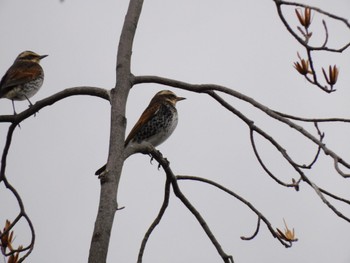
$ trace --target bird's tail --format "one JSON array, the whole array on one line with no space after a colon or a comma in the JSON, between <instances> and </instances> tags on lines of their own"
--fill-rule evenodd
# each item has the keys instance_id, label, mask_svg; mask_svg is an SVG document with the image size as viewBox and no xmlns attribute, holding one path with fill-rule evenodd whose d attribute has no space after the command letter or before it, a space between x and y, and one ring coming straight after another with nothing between
<instances>
[{"instance_id":1,"label":"bird's tail","mask_svg":"<svg viewBox=\"0 0 350 263\"><path fill-rule=\"evenodd\" d=\"M104 172L106 168L106 163L105 165L98 169L95 173L95 175L99 176L100 175Z\"/></svg>"}]
</instances>

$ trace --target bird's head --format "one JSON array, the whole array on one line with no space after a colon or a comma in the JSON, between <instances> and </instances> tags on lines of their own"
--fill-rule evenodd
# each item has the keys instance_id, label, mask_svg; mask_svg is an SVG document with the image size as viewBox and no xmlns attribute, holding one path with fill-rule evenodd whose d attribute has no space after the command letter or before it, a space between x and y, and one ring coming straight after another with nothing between
<instances>
[{"instance_id":1,"label":"bird's head","mask_svg":"<svg viewBox=\"0 0 350 263\"><path fill-rule=\"evenodd\" d=\"M17 56L16 61L28 61L38 63L40 62L40 60L48 56L49 55L40 55L34 52L30 51L24 51Z\"/></svg>"},{"instance_id":2,"label":"bird's head","mask_svg":"<svg viewBox=\"0 0 350 263\"><path fill-rule=\"evenodd\" d=\"M163 91L159 91L153 98L152 101L167 102L174 106L175 106L177 102L183 100L187 98L181 97L176 96L176 94L169 90L161 90Z\"/></svg>"}]
</instances>

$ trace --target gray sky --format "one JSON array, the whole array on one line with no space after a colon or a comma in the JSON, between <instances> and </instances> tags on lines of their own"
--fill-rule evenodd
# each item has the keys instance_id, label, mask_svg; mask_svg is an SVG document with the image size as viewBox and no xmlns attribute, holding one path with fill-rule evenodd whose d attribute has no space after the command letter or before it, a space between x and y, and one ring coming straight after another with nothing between
<instances>
[{"instance_id":1,"label":"gray sky","mask_svg":"<svg viewBox=\"0 0 350 263\"><path fill-rule=\"evenodd\" d=\"M276 14L276 9L272 0L248 1L157 0L145 1L133 48L132 69L135 75L153 74L194 83L217 83L239 91L272 108L286 113L309 117L349 117L349 51L342 54L317 54L317 68L337 64L340 68L338 91L329 95L310 85L294 70L291 63L297 60L297 52L304 56L304 51L286 31ZM349 241L350 225L330 211L310 188L303 183L299 192L281 187L265 174L255 159L250 145L248 129L244 123L206 96L175 89L176 94L189 98L178 104L179 124L172 137L159 148L169 160L174 173L201 176L219 182L247 199L268 218L274 226L283 229L283 217L290 228L294 227L299 241L289 249L282 247L262 225L260 233L253 241L241 241L240 236L254 233L257 217L242 204L209 186L191 182L180 182L183 190L205 218L226 252L233 255L235 262L350 262ZM37 115L26 120L15 132L8 159L7 176L22 196L28 213L35 225L37 242L28 262L77 262L86 261L99 198L99 182L93 174L107 159L109 129L109 103L96 98L80 96L67 99L40 111ZM40 54L50 54L42 62L45 72L45 82L39 93L32 98L34 102L69 87L84 85L112 88L115 82L115 59L117 45L128 1L77 1L11 0L1 0L0 5L0 72L2 76L18 54L24 50L32 50ZM136 155L126 161L121 181L118 200L120 206L127 207L116 214L109 251L108 262L135 262L143 235L157 213L163 198L164 173L157 170L157 164L150 165L148 156ZM170 204L162 222L152 235L146 248L144 262L222 262L196 220L173 195ZM271 132L296 160L307 163L311 160L316 149L302 137L269 119L247 104L231 98L232 105L246 114L265 130ZM311 180L349 199L349 182L333 172L331 160L322 154L315 169L307 173ZM127 114L129 131L154 94L165 87L150 84L135 86L129 95ZM339 124L319 125L326 134L326 145L345 157L350 155L349 125ZM256 139L263 157L280 179L289 182L296 174L264 140ZM0 185L1 208L0 227L6 219L15 217L17 210L13 197ZM306 1L302 2L316 5L348 19L349 1ZM330 23L330 44L349 43L349 32ZM320 16L313 16L314 44L322 43L324 35L321 29ZM26 224L16 227L16 243L21 244L28 240ZM0 100L0 114L12 114L12 108L10 100ZM2 150L8 125L0 124ZM28 102L16 102L17 111L26 109ZM339 205L343 212L350 217L350 208ZM294 10L290 9L291 19L295 21ZM315 130L309 124L308 129L315 135Z\"/></svg>"}]
</instances>

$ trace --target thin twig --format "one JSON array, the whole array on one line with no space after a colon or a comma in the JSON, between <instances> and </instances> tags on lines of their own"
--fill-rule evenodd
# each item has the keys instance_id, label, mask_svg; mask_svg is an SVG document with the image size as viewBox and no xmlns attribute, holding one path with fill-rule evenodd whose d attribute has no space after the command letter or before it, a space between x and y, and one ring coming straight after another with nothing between
<instances>
[{"instance_id":1,"label":"thin twig","mask_svg":"<svg viewBox=\"0 0 350 263\"><path fill-rule=\"evenodd\" d=\"M216 91L222 92L238 99L246 102L257 108L269 116L287 125L301 134L307 138L315 144L321 148L324 153L332 158L336 164L335 165L336 170L341 176L346 177L350 177L350 174L344 174L338 167L338 162L350 170L350 164L343 159L330 149L321 141L306 130L301 126L290 120L292 119L284 116L258 102L252 98L232 89L222 86L214 84L191 84L184 82L167 78L156 76L135 76L133 80L133 84L148 83L157 83L182 89L199 93L207 93L209 96L211 92ZM231 109L235 110L230 104L226 103ZM245 117L241 112L240 115ZM253 122L250 119L249 122ZM313 122L315 121L313 118Z\"/></svg>"},{"instance_id":2,"label":"thin twig","mask_svg":"<svg viewBox=\"0 0 350 263\"><path fill-rule=\"evenodd\" d=\"M271 224L266 217L249 202L242 197L231 190L211 180L205 178L193 176L180 175L176 177L179 180L189 180L202 182L213 186L229 194L234 197L247 206L264 222L271 233L273 237L277 238L280 242L280 243L286 247L290 247L290 244L285 242L285 241L278 236Z\"/></svg>"},{"instance_id":3,"label":"thin twig","mask_svg":"<svg viewBox=\"0 0 350 263\"><path fill-rule=\"evenodd\" d=\"M348 21L344 18L334 15L328 12L322 10L318 8L303 4L293 2L289 2L278 0L274 0L277 10L278 15L287 30L306 50L308 58L307 62L310 66L310 70L307 74L301 73L307 81L316 86L325 92L330 93L336 91L334 88L335 81L334 83L330 83L327 81L329 85L322 85L318 80L317 75L317 71L315 70L312 52L315 51L336 52L340 53L350 47L350 42L346 44L340 48L331 48L327 46L329 38L329 33L326 22L325 20L321 20L325 31L325 40L321 46L312 46L309 44L309 40L312 35L312 32L308 32L309 23L307 24L300 22L304 27L305 31L299 26L297 26L298 31L301 33L302 37L301 37L293 30L284 16L282 9L282 5L298 7L302 7L306 10L308 10L310 15L311 10L326 16L336 21L340 21L346 25L350 30L350 25ZM299 13L297 13L299 20L301 19ZM312 78L308 76L309 72L312 76Z\"/></svg>"},{"instance_id":4,"label":"thin twig","mask_svg":"<svg viewBox=\"0 0 350 263\"><path fill-rule=\"evenodd\" d=\"M20 258L18 262L22 262L25 258L29 256L29 255L32 251L34 247L35 241L35 232L34 227L31 220L27 214L22 200L19 194L15 188L9 183L6 177L7 176L4 176L2 181L4 182L5 187L11 191L12 192L16 199L20 209L20 213L7 229L0 237L7 234L18 222L22 217L26 220L30 229L31 233L31 240L28 246L25 247L21 249L11 251L10 253L6 254L7 256L16 253L14 252L19 252L28 251L25 255Z\"/></svg>"},{"instance_id":5,"label":"thin twig","mask_svg":"<svg viewBox=\"0 0 350 263\"><path fill-rule=\"evenodd\" d=\"M261 219L262 218L258 217L256 229L254 233L250 236L249 237L241 236L242 241L243 240L247 240L247 241L251 240L255 238L259 232ZM279 238L278 234L277 237L278 238Z\"/></svg>"},{"instance_id":6,"label":"thin twig","mask_svg":"<svg viewBox=\"0 0 350 263\"><path fill-rule=\"evenodd\" d=\"M140 263L142 262L142 259L147 242L151 234L157 225L158 225L162 218L165 212L167 207L168 207L170 194L170 187L171 183L169 179L170 178L167 178L165 184L164 198L163 203L157 216L154 220L145 234L141 244L141 246L139 250L138 258L137 262Z\"/></svg>"},{"instance_id":7,"label":"thin twig","mask_svg":"<svg viewBox=\"0 0 350 263\"><path fill-rule=\"evenodd\" d=\"M293 6L297 7L310 8L310 9L327 16L331 18L342 22L350 29L350 24L347 19L334 15L319 8L299 3L293 2L289 2L278 0L272 0L276 3L277 12L281 20L285 26L286 28L295 39L302 45L308 49L312 51L321 51L336 52L340 53L347 49L350 45L350 42L346 44L342 47L337 49L335 48L330 48L321 46L317 47L311 46L309 45L294 32L285 18L282 11L282 6L285 5Z\"/></svg>"},{"instance_id":8,"label":"thin twig","mask_svg":"<svg viewBox=\"0 0 350 263\"><path fill-rule=\"evenodd\" d=\"M328 42L329 35L327 25L325 20L322 20L322 23L324 27L325 31L325 40L322 46L324 48L325 48Z\"/></svg>"},{"instance_id":9,"label":"thin twig","mask_svg":"<svg viewBox=\"0 0 350 263\"><path fill-rule=\"evenodd\" d=\"M293 184L288 184L283 182L276 177L268 168L264 163L260 156L260 155L257 149L254 137L254 129L250 129L250 139L253 150L254 153L259 163L266 173L274 180L279 184L288 187L295 187L295 185Z\"/></svg>"},{"instance_id":10,"label":"thin twig","mask_svg":"<svg viewBox=\"0 0 350 263\"><path fill-rule=\"evenodd\" d=\"M3 182L5 186L8 190L12 192L17 201L20 211L17 217L12 221L10 225L0 236L0 238L8 233L18 222L22 217L26 220L30 229L31 233L31 240L28 246L21 249L14 250L5 255L8 256L13 254L19 252L27 251L28 252L17 261L22 262L32 251L34 247L35 239L35 232L34 227L29 217L26 213L24 205L21 197L17 191L9 182L6 177L6 171L5 173L6 168L7 158L11 143L12 139L13 133L18 124L12 123L9 127L5 144L3 151L1 160L0 177L0 182Z\"/></svg>"},{"instance_id":11,"label":"thin twig","mask_svg":"<svg viewBox=\"0 0 350 263\"><path fill-rule=\"evenodd\" d=\"M151 146L149 148L149 152L152 156L162 167L166 173L168 179L170 180L175 194L189 210L195 217L213 244L219 254L225 263L234 263L233 259L231 255L227 255L223 250L220 244L212 232L204 219L195 207L191 203L182 192L177 182L177 180L171 169L167 160L163 157L161 153Z\"/></svg>"},{"instance_id":12,"label":"thin twig","mask_svg":"<svg viewBox=\"0 0 350 263\"><path fill-rule=\"evenodd\" d=\"M5 177L5 171L7 162L7 158L11 143L12 139L13 133L17 125L18 124L11 124L9 128L7 134L7 136L1 159L0 178L0 183Z\"/></svg>"}]
</instances>

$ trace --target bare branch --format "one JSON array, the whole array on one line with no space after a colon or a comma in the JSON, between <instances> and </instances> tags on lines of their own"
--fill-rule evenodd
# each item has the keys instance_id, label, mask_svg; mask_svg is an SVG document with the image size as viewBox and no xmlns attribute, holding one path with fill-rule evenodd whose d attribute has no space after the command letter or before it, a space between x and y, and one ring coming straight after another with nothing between
<instances>
[{"instance_id":1,"label":"bare branch","mask_svg":"<svg viewBox=\"0 0 350 263\"><path fill-rule=\"evenodd\" d=\"M172 79L157 77L159 76L138 76L134 78L134 84L147 83L156 83L199 93L205 93L211 96L225 104L225 107L232 111L249 125L253 125L253 121L248 119L241 113L235 109L229 104L220 99L213 91L219 91L246 102L259 109L272 118L287 125L301 134L319 147L320 147L323 152L334 160L336 169L339 174L344 177L350 177L350 174L346 174L341 171L338 166L338 162L350 170L350 164L339 156L325 145L325 144L302 127L291 120L292 118L287 117L280 113L269 108L250 97L236 91L223 86L212 84L191 84ZM340 121L340 119L329 119L326 121ZM268 138L270 136L266 134L264 137ZM318 119L312 119L314 123ZM294 161L288 160L292 163Z\"/></svg>"},{"instance_id":2,"label":"bare branch","mask_svg":"<svg viewBox=\"0 0 350 263\"><path fill-rule=\"evenodd\" d=\"M339 16L337 16L321 9L317 7L306 5L301 3L293 2L289 2L281 0L273 0L278 6L285 5L295 6L297 7L310 8L310 9L318 12L336 20L338 20L342 22L350 29L350 24L348 20Z\"/></svg>"},{"instance_id":3,"label":"bare branch","mask_svg":"<svg viewBox=\"0 0 350 263\"><path fill-rule=\"evenodd\" d=\"M307 169L311 169L312 167L316 162L319 156L321 151L321 147L319 145L318 148L313 160L311 162L309 165L305 165L299 166L299 167ZM322 142L325 135L326 134L322 133L318 126L318 123L316 122L314 122L314 125L320 138L319 140Z\"/></svg>"},{"instance_id":4,"label":"bare branch","mask_svg":"<svg viewBox=\"0 0 350 263\"><path fill-rule=\"evenodd\" d=\"M233 263L233 259L231 255L227 255L223 250L220 244L217 240L207 224L205 220L197 210L186 197L182 192L177 182L177 178L173 173L170 167L168 160L162 156L162 154L157 150L149 143L144 142L136 146L135 151L137 150L141 153L146 154L150 154L159 164L164 170L166 174L167 178L171 183L174 193L195 217L213 244L219 254L225 263Z\"/></svg>"},{"instance_id":5,"label":"bare branch","mask_svg":"<svg viewBox=\"0 0 350 263\"><path fill-rule=\"evenodd\" d=\"M179 180L191 180L196 181L203 182L216 187L217 188L229 194L234 197L247 206L264 222L271 233L272 235L280 241L280 243L286 247L290 247L290 242L286 243L283 239L279 238L279 237L274 229L271 224L263 214L259 211L249 202L239 195L223 186L215 182L205 178L193 176L186 176L183 175L175 177Z\"/></svg>"},{"instance_id":6,"label":"bare branch","mask_svg":"<svg viewBox=\"0 0 350 263\"><path fill-rule=\"evenodd\" d=\"M308 182L313 189L314 189L317 194L321 199L335 214L341 218L342 218L346 221L350 223L350 218L346 216L340 212L325 198L320 189L316 184L310 181Z\"/></svg>"},{"instance_id":7,"label":"bare branch","mask_svg":"<svg viewBox=\"0 0 350 263\"><path fill-rule=\"evenodd\" d=\"M322 20L323 25L325 30L325 40L322 46L324 48L325 48L328 42L329 35L327 25L325 20Z\"/></svg>"},{"instance_id":8,"label":"bare branch","mask_svg":"<svg viewBox=\"0 0 350 263\"><path fill-rule=\"evenodd\" d=\"M47 106L53 105L55 103L63 99L71 96L82 95L87 95L94 96L102 98L106 100L110 100L109 90L104 89L95 87L81 86L83 87L76 87L68 88L46 98L38 101L26 110L18 114L14 115L0 115L0 122L10 122L18 124L19 123L30 116L33 115L41 109Z\"/></svg>"},{"instance_id":9,"label":"bare branch","mask_svg":"<svg viewBox=\"0 0 350 263\"><path fill-rule=\"evenodd\" d=\"M138 258L137 262L140 263L142 262L142 259L145 248L148 240L151 234L157 225L158 225L162 218L165 212L167 207L168 207L170 194L170 187L171 183L169 179L170 178L167 178L165 184L164 198L163 203L157 216L145 234L144 238L143 238L141 246L139 250Z\"/></svg>"},{"instance_id":10,"label":"bare branch","mask_svg":"<svg viewBox=\"0 0 350 263\"><path fill-rule=\"evenodd\" d=\"M261 219L262 218L258 217L256 229L254 233L250 236L249 237L241 236L241 239L244 240L251 240L255 238L259 232Z\"/></svg>"},{"instance_id":11,"label":"bare branch","mask_svg":"<svg viewBox=\"0 0 350 263\"><path fill-rule=\"evenodd\" d=\"M174 80L152 76L134 77L135 83L153 82L168 85L174 87L201 93L205 93L209 95L219 102L223 106L237 116L248 125L250 129L257 132L271 143L282 155L286 160L295 170L300 176L303 181L313 188L325 204L336 214L348 222L350 219L338 211L331 203L326 200L317 185L310 181L309 179L301 169L299 165L292 160L283 147L279 145L273 138L258 127L253 122L215 93L214 91L219 91L245 101L264 112L271 117L281 122L286 124L293 129L297 131L317 145L323 152L334 160L335 168L338 173L344 177L349 177L349 175L342 172L339 168L339 164L343 164L346 168L350 168L350 165L331 150L322 142L322 136L318 139L307 131L302 127L265 106L250 98L238 92L222 86L209 84L193 85L175 80ZM287 186L298 188L299 181L292 180L292 184ZM318 152L315 158L320 154ZM319 136L321 132L318 130Z\"/></svg>"},{"instance_id":12,"label":"bare branch","mask_svg":"<svg viewBox=\"0 0 350 263\"><path fill-rule=\"evenodd\" d=\"M308 57L307 61L311 69L306 75L304 71L300 71L300 67L296 68L305 78L309 82L324 91L330 93L335 91L334 86L335 82L331 82L327 81L328 85L322 85L317 78L317 72L315 69L312 54L313 50L314 51L336 52L340 53L347 49L350 45L350 42L346 44L340 48L331 48L327 46L329 38L329 33L326 22L325 20L321 20L325 31L325 40L321 46L312 46L309 44L309 40L312 36L312 32L309 32L309 27L311 23L311 9L315 12L326 16L331 19L344 23L348 29L350 29L350 25L348 21L343 18L324 11L318 8L307 5L302 4L293 2L289 2L278 0L274 0L277 10L278 15L289 33L305 48ZM304 16L300 10L296 9L296 14L298 18L299 22L303 27L297 26L298 31L301 33L302 37L301 37L293 30L284 16L282 9L283 5L289 6L300 7L304 8L305 12ZM311 74L313 78L310 78L307 74ZM336 75L340 72L337 70ZM326 81L328 77L325 75Z\"/></svg>"},{"instance_id":13,"label":"bare branch","mask_svg":"<svg viewBox=\"0 0 350 263\"><path fill-rule=\"evenodd\" d=\"M1 161L0 176L0 183L5 177L5 172L7 160L7 156L9 151L12 139L13 133L17 125L18 124L13 124L9 127L6 140L2 155Z\"/></svg>"},{"instance_id":14,"label":"bare branch","mask_svg":"<svg viewBox=\"0 0 350 263\"><path fill-rule=\"evenodd\" d=\"M350 222L350 218L344 215L340 212L329 202L325 198L320 190L317 185L312 182L299 167L287 154L284 150L273 138L268 135L266 136L262 130L261 130L252 124L254 123L245 121L249 126L252 130L253 129L270 141L271 144L275 146L282 155L285 158L301 177L301 179L314 189L317 194L326 205L337 215L347 221ZM211 92L210 95L214 98L222 105L233 113L241 118L240 113L237 111L230 105L224 100L214 92ZM341 160L335 160L336 167L337 169L338 162L339 164ZM340 174L347 178L348 176L344 174ZM294 184L297 190L298 190L298 185ZM247 117L243 116L242 120ZM236 113L238 112L239 114Z\"/></svg>"},{"instance_id":15,"label":"bare branch","mask_svg":"<svg viewBox=\"0 0 350 263\"><path fill-rule=\"evenodd\" d=\"M267 167L262 160L257 149L254 138L254 129L250 129L250 139L254 153L257 159L261 166L268 175L279 184L283 186L289 187L293 187L297 189L295 184L288 184L283 182L276 177Z\"/></svg>"},{"instance_id":16,"label":"bare branch","mask_svg":"<svg viewBox=\"0 0 350 263\"><path fill-rule=\"evenodd\" d=\"M13 133L17 125L18 124L14 123L10 125L7 136L6 142L3 151L1 161L0 178L0 182L3 182L6 188L10 190L16 199L20 210L19 214L6 230L0 236L0 238L8 233L18 222L22 217L27 221L29 228L31 232L31 240L29 245L25 247L20 249L14 250L7 254L7 256L11 255L18 252L28 251L25 255L18 260L18 262L22 262L32 251L34 247L35 239L35 234L34 227L31 220L27 214L21 197L17 191L9 182L6 177L5 173L8 153L11 144Z\"/></svg>"},{"instance_id":17,"label":"bare branch","mask_svg":"<svg viewBox=\"0 0 350 263\"><path fill-rule=\"evenodd\" d=\"M350 123L350 119L342 118L307 118L295 116L283 113L276 111L274 111L274 112L282 117L287 118L293 120L304 122L311 122L315 123L328 122L339 122Z\"/></svg>"},{"instance_id":18,"label":"bare branch","mask_svg":"<svg viewBox=\"0 0 350 263\"><path fill-rule=\"evenodd\" d=\"M348 20L344 18L334 15L319 8L299 3L294 2L290 2L278 0L272 0L275 2L277 9L278 14L281 20L291 35L302 45L308 49L312 51L320 51L320 50L332 52L337 52L341 53L342 52L350 46L350 42L345 45L342 47L337 49L325 47L324 45L317 47L310 46L294 32L285 18L282 11L282 5L291 6L306 8L310 8L310 9L327 16L330 18L340 21L343 23L350 29L350 24Z\"/></svg>"},{"instance_id":19,"label":"bare branch","mask_svg":"<svg viewBox=\"0 0 350 263\"><path fill-rule=\"evenodd\" d=\"M91 263L102 263L106 262L111 232L114 221L115 212L118 208L117 198L120 179L124 162L124 143L126 124L125 112L128 95L132 86L131 63L131 59L133 44L137 26L143 5L143 0L130 0L128 8L123 25L118 45L116 67L116 83L115 87L111 92L111 129L109 141L109 150L106 168L108 171L101 181L101 189L97 215L91 241L88 262Z\"/></svg>"}]
</instances>

